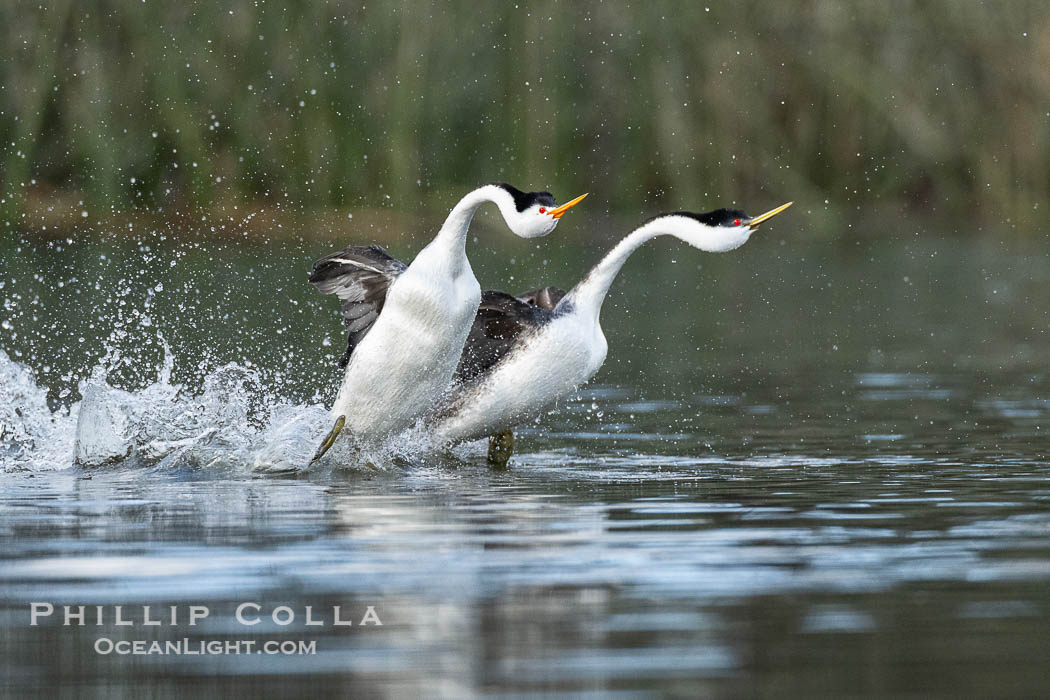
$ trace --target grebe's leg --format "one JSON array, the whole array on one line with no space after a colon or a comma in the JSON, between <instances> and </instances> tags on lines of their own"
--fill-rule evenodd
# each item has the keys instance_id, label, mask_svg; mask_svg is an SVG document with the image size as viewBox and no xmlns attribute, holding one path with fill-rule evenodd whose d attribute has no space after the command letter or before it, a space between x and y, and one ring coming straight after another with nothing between
<instances>
[{"instance_id":1,"label":"grebe's leg","mask_svg":"<svg viewBox=\"0 0 1050 700\"><path fill-rule=\"evenodd\" d=\"M514 438L512 430L508 429L500 432L490 437L487 458L488 463L492 468L505 469L513 452L514 444Z\"/></svg>"}]
</instances>

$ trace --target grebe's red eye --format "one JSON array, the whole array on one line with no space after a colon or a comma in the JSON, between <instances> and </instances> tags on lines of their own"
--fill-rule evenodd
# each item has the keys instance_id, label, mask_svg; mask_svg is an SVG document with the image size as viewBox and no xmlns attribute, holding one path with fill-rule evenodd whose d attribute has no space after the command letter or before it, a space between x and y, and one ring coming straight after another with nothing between
<instances>
[{"instance_id":1,"label":"grebe's red eye","mask_svg":"<svg viewBox=\"0 0 1050 700\"><path fill-rule=\"evenodd\" d=\"M741 219L737 218L739 219L735 219L733 223L734 226L740 226L741 224Z\"/></svg>"},{"instance_id":2,"label":"grebe's red eye","mask_svg":"<svg viewBox=\"0 0 1050 700\"><path fill-rule=\"evenodd\" d=\"M538 210L540 214L544 214L546 212L546 208L542 207Z\"/></svg>"}]
</instances>

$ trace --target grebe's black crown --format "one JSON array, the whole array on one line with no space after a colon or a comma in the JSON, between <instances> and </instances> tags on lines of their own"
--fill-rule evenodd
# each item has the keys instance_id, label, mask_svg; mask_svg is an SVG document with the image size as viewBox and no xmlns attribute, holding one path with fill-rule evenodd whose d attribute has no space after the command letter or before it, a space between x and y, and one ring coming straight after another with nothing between
<instances>
[{"instance_id":1,"label":"grebe's black crown","mask_svg":"<svg viewBox=\"0 0 1050 700\"><path fill-rule=\"evenodd\" d=\"M710 212L702 213L696 213L685 211L671 212L660 216L676 215L691 218L709 226L723 226L730 227L741 224L735 222L745 222L749 220L748 215L740 210L721 208Z\"/></svg>"},{"instance_id":2,"label":"grebe's black crown","mask_svg":"<svg viewBox=\"0 0 1050 700\"><path fill-rule=\"evenodd\" d=\"M522 212L535 205L539 205L552 208L556 207L556 202L554 196L549 192L524 192L507 183L493 183L494 185L503 189L511 195L514 201L516 210Z\"/></svg>"}]
</instances>

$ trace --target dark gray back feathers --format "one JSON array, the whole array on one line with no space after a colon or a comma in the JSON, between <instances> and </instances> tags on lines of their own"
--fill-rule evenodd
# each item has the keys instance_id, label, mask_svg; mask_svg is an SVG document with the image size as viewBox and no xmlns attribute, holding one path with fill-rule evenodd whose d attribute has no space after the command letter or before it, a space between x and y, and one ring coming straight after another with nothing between
<instances>
[{"instance_id":1,"label":"dark gray back feathers","mask_svg":"<svg viewBox=\"0 0 1050 700\"><path fill-rule=\"evenodd\" d=\"M548 286L541 288L533 289L519 295L518 299L534 306L551 311L553 311L562 298L566 295L566 291L554 286Z\"/></svg>"},{"instance_id":2,"label":"dark gray back feathers","mask_svg":"<svg viewBox=\"0 0 1050 700\"><path fill-rule=\"evenodd\" d=\"M518 298L500 291L485 291L462 354L457 374L457 382L466 383L474 381L490 371L509 354L528 332L541 326L553 319L553 309L566 292L556 287L546 287L527 291Z\"/></svg>"}]
</instances>

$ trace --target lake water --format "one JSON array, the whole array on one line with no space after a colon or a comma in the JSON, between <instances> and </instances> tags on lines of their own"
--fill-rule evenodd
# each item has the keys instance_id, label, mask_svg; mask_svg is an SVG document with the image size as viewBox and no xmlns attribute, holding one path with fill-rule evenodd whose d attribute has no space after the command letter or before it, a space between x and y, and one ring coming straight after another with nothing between
<instances>
[{"instance_id":1,"label":"lake water","mask_svg":"<svg viewBox=\"0 0 1050 700\"><path fill-rule=\"evenodd\" d=\"M783 223L730 255L710 256L661 240L629 261L602 315L611 355L595 381L549 416L520 430L509 470L489 470L480 443L428 462L400 453L375 465L296 473L327 429L324 407L333 395L341 336L334 306L304 284L310 260L330 250L325 243L296 241L267 246L204 237L140 234L132 244L96 240L3 242L0 446L0 694L175 697L191 693L338 693L356 696L517 697L554 692L576 696L1039 696L1050 687L1050 250L1040 241L1011 245L901 230L890 239L868 236L849 243L794 245ZM486 231L470 251L481 282L520 291L541 282L571 285L608 245L582 246L569 235L540 247ZM315 642L315 653L190 655L96 653L122 641ZM79 438L115 455L97 466L73 466ZM85 606L86 624L62 625L62 605ZM33 602L53 604L54 614L29 624ZM189 626L190 606L208 607L208 616ZM115 624L115 605L132 625Z\"/></svg>"}]
</instances>

